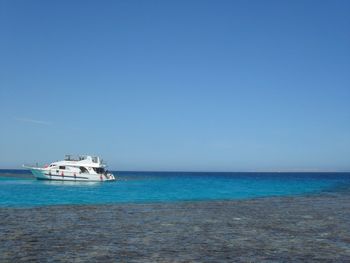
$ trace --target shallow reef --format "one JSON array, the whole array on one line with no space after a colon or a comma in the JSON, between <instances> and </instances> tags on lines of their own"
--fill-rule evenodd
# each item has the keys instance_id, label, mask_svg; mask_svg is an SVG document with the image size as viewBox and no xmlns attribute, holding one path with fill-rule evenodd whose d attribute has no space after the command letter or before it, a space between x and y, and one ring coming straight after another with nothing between
<instances>
[{"instance_id":1,"label":"shallow reef","mask_svg":"<svg viewBox=\"0 0 350 263\"><path fill-rule=\"evenodd\" d=\"M312 196L260 198L251 200L233 201L161 203L155 204L136 204L85 206L53 206L30 208L0 208L0 262L156 262L350 262L350 195L346 193L338 193Z\"/></svg>"}]
</instances>

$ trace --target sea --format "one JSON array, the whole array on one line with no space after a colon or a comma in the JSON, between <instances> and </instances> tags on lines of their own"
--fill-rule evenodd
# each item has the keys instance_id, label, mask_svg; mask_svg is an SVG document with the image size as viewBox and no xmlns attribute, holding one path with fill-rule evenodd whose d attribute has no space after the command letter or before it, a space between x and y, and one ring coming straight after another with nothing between
<instances>
[{"instance_id":1,"label":"sea","mask_svg":"<svg viewBox=\"0 0 350 263\"><path fill-rule=\"evenodd\" d=\"M93 183L37 180L26 170L0 170L0 207L29 207L63 205L82 205L87 204L91 205L110 204L165 203L176 202L237 200L270 197L293 196L328 194L347 191L350 189L350 173L304 173L266 172L146 172L113 172L117 179L115 182Z\"/></svg>"}]
</instances>

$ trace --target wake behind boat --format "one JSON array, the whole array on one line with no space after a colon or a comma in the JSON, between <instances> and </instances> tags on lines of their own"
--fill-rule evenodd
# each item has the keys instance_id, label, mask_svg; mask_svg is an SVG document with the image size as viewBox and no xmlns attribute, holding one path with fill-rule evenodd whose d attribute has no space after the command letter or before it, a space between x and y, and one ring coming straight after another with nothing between
<instances>
[{"instance_id":1,"label":"wake behind boat","mask_svg":"<svg viewBox=\"0 0 350 263\"><path fill-rule=\"evenodd\" d=\"M54 162L44 167L39 167L29 166L23 165L23 167L30 169L32 173L37 179L48 180L73 181L85 181L89 182L106 181L114 181L115 179L114 175L105 170L106 165L102 163L101 159L95 155L95 157L87 155L88 156L79 156L76 158L74 158L70 155L66 155L65 159L61 161Z\"/></svg>"}]
</instances>

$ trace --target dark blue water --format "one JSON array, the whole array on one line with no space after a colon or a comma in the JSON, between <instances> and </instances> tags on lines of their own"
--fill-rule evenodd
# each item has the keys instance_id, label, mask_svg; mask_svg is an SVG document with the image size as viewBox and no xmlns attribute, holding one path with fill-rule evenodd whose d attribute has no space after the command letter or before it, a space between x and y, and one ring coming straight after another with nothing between
<instances>
[{"instance_id":1,"label":"dark blue water","mask_svg":"<svg viewBox=\"0 0 350 263\"><path fill-rule=\"evenodd\" d=\"M223 200L244 199L262 197L316 194L324 192L334 192L350 188L350 173L202 173L180 172L120 172L114 173L117 177L117 182L101 183L85 183L50 181L41 181L31 178L29 171L17 170L0 170L0 207L22 207L48 205L75 204L100 204L123 203L163 202L186 201Z\"/></svg>"}]
</instances>

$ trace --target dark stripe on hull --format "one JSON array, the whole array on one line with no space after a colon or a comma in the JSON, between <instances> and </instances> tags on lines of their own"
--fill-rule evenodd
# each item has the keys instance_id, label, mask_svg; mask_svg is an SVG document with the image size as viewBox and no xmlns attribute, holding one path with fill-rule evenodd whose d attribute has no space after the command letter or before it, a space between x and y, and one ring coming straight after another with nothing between
<instances>
[{"instance_id":1,"label":"dark stripe on hull","mask_svg":"<svg viewBox=\"0 0 350 263\"><path fill-rule=\"evenodd\" d=\"M82 179L90 179L87 177L76 176L72 176L64 175L65 176L58 175L54 175L44 174L45 176L52 177L58 177L63 178L67 177L67 178Z\"/></svg>"}]
</instances>

